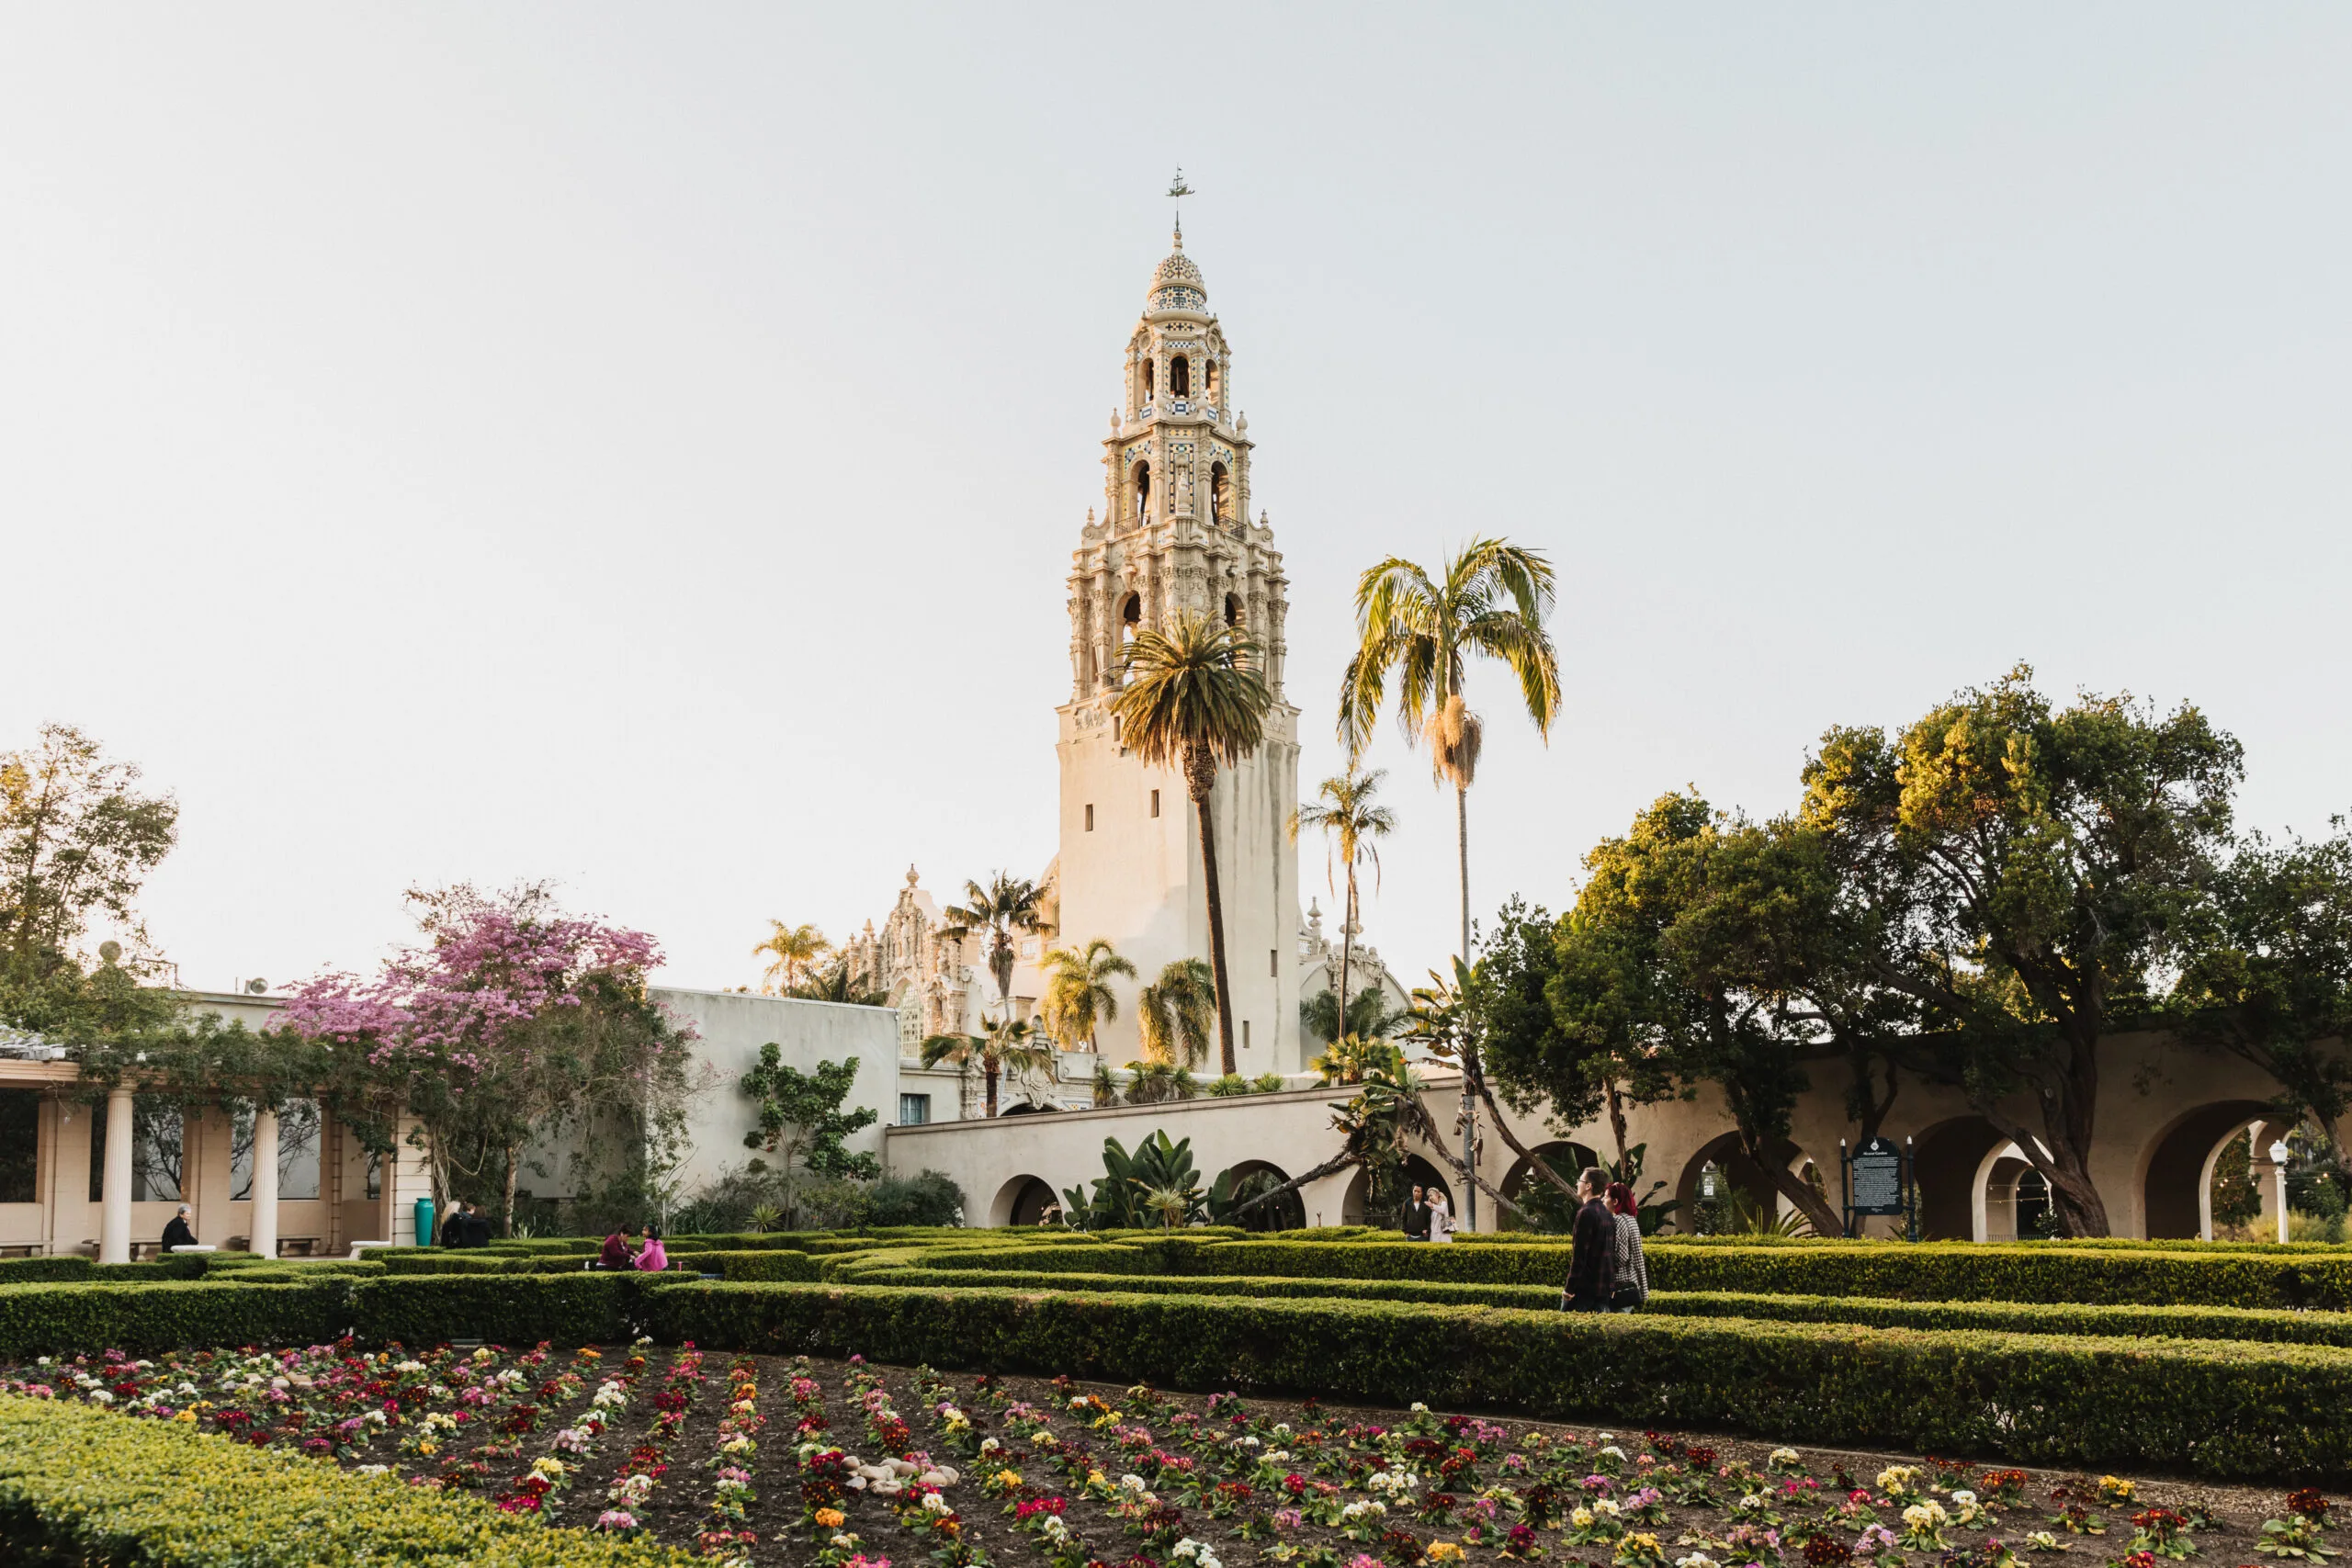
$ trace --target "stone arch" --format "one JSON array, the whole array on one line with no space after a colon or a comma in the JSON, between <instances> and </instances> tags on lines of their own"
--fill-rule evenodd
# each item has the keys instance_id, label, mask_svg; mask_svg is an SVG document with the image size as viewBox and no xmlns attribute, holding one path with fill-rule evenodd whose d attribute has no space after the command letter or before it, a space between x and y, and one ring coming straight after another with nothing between
<instances>
[{"instance_id":1,"label":"stone arch","mask_svg":"<svg viewBox=\"0 0 2352 1568\"><path fill-rule=\"evenodd\" d=\"M1531 1155L1541 1158L1564 1179L1573 1183L1581 1168L1604 1163L1596 1151L1578 1142L1556 1140L1532 1147ZM1498 1185L1503 1196L1517 1202L1529 1190L1549 1186L1535 1170L1531 1157L1521 1156L1512 1164ZM1526 1224L1509 1210L1499 1210L1498 1219L1502 1229L1524 1229Z\"/></svg>"},{"instance_id":2,"label":"stone arch","mask_svg":"<svg viewBox=\"0 0 2352 1568\"><path fill-rule=\"evenodd\" d=\"M1242 619L1242 604L1238 593L1228 592L1224 596L1223 612L1224 624L1228 627L1239 626Z\"/></svg>"},{"instance_id":3,"label":"stone arch","mask_svg":"<svg viewBox=\"0 0 2352 1568\"><path fill-rule=\"evenodd\" d=\"M1210 474L1211 509L1213 516L1220 522L1231 522L1231 491L1230 478L1227 466L1221 461L1212 464Z\"/></svg>"},{"instance_id":4,"label":"stone arch","mask_svg":"<svg viewBox=\"0 0 2352 1568\"><path fill-rule=\"evenodd\" d=\"M1142 404L1148 406L1154 402L1155 396L1156 359L1148 353L1142 357L1140 385Z\"/></svg>"},{"instance_id":5,"label":"stone arch","mask_svg":"<svg viewBox=\"0 0 2352 1568\"><path fill-rule=\"evenodd\" d=\"M1180 354L1172 357L1170 364L1169 390L1171 398L1188 398L1191 394L1191 380L1189 356Z\"/></svg>"},{"instance_id":6,"label":"stone arch","mask_svg":"<svg viewBox=\"0 0 2352 1568\"><path fill-rule=\"evenodd\" d=\"M1705 1144L1686 1161L1675 1189L1677 1228L1689 1231L1702 1191L1702 1179L1710 1164L1714 1167L1721 1182L1744 1194L1765 1213L1778 1213L1781 1197L1769 1174L1746 1155L1736 1133L1725 1133ZM1783 1142L1773 1151L1778 1158L1793 1159L1798 1152L1793 1145Z\"/></svg>"},{"instance_id":7,"label":"stone arch","mask_svg":"<svg viewBox=\"0 0 2352 1568\"><path fill-rule=\"evenodd\" d=\"M1139 522L1148 519L1149 513L1152 479L1150 464L1147 459L1136 463L1131 471L1131 490L1134 515Z\"/></svg>"},{"instance_id":8,"label":"stone arch","mask_svg":"<svg viewBox=\"0 0 2352 1568\"><path fill-rule=\"evenodd\" d=\"M1240 1222L1247 1229L1273 1231L1305 1229L1306 1221L1302 1196L1296 1190L1261 1205ZM1248 1159L1238 1163L1216 1178L1220 1182L1230 1177L1236 1186L1249 1177L1270 1174L1278 1183L1292 1179L1289 1173L1268 1160Z\"/></svg>"},{"instance_id":9,"label":"stone arch","mask_svg":"<svg viewBox=\"0 0 2352 1568\"><path fill-rule=\"evenodd\" d=\"M1001 1186L990 1204L989 1225L1000 1228L1012 1225L1035 1225L1046 1208L1059 1201L1053 1188L1042 1179L1033 1175L1023 1174L1012 1178Z\"/></svg>"},{"instance_id":10,"label":"stone arch","mask_svg":"<svg viewBox=\"0 0 2352 1568\"><path fill-rule=\"evenodd\" d=\"M1973 1113L1935 1122L1911 1139L1922 1240L1982 1240L1986 1237L1985 1192L1997 1155L2011 1142L1984 1117Z\"/></svg>"},{"instance_id":11,"label":"stone arch","mask_svg":"<svg viewBox=\"0 0 2352 1568\"><path fill-rule=\"evenodd\" d=\"M2147 1144L2142 1154L2139 1171L2145 1236L2151 1239L2211 1237L2211 1193L2214 1168L2220 1154L2235 1136L2255 1126L2255 1150L2264 1150L2271 1139L2284 1136L2293 1124L2263 1101L2232 1100L2198 1107L2180 1115Z\"/></svg>"}]
</instances>

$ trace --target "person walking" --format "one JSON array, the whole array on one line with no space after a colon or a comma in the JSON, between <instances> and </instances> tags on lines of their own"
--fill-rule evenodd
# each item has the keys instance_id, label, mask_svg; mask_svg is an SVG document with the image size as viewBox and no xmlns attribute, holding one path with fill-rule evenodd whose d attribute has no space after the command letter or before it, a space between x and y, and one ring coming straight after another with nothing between
<instances>
[{"instance_id":1,"label":"person walking","mask_svg":"<svg viewBox=\"0 0 2352 1568\"><path fill-rule=\"evenodd\" d=\"M1425 1201L1425 1190L1418 1184L1412 1187L1402 1218L1402 1226L1406 1239L1409 1241L1426 1241L1429 1237L1430 1212Z\"/></svg>"},{"instance_id":2,"label":"person walking","mask_svg":"<svg viewBox=\"0 0 2352 1568\"><path fill-rule=\"evenodd\" d=\"M1615 1228L1614 1269L1612 1309L1619 1313L1632 1313L1646 1305L1649 1294L1636 1202L1631 1187L1623 1182L1612 1182L1606 1192Z\"/></svg>"},{"instance_id":3,"label":"person walking","mask_svg":"<svg viewBox=\"0 0 2352 1568\"><path fill-rule=\"evenodd\" d=\"M636 1258L634 1267L638 1271L659 1272L667 1269L666 1251L662 1244L658 1227L649 1222L644 1228L644 1242Z\"/></svg>"},{"instance_id":4,"label":"person walking","mask_svg":"<svg viewBox=\"0 0 2352 1568\"><path fill-rule=\"evenodd\" d=\"M1434 1243L1452 1243L1454 1238L1454 1226L1447 1196L1442 1189L1431 1188L1428 1194L1428 1238Z\"/></svg>"},{"instance_id":5,"label":"person walking","mask_svg":"<svg viewBox=\"0 0 2352 1568\"><path fill-rule=\"evenodd\" d=\"M1577 1193L1579 1204L1573 1224L1570 1265L1561 1299L1563 1311L1607 1313L1612 1309L1615 1281L1614 1262L1617 1245L1615 1220L1603 1199L1606 1183L1602 1172L1596 1168L1586 1168L1577 1176Z\"/></svg>"}]
</instances>

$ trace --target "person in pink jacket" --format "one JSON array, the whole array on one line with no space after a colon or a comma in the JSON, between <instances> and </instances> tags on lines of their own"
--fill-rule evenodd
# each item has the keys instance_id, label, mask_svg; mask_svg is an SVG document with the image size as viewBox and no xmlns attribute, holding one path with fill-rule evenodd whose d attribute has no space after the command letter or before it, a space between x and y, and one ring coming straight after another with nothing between
<instances>
[{"instance_id":1,"label":"person in pink jacket","mask_svg":"<svg viewBox=\"0 0 2352 1568\"><path fill-rule=\"evenodd\" d=\"M667 1268L666 1253L657 1226L649 1223L644 1229L644 1241L635 1259L635 1268L639 1271L663 1271Z\"/></svg>"}]
</instances>

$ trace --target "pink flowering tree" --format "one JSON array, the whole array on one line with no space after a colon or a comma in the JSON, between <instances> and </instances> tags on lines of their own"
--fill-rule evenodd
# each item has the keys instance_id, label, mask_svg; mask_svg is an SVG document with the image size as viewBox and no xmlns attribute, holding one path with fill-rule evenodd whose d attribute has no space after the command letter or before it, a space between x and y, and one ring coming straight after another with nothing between
<instances>
[{"instance_id":1,"label":"pink flowering tree","mask_svg":"<svg viewBox=\"0 0 2352 1568\"><path fill-rule=\"evenodd\" d=\"M372 1108L380 1128L413 1118L410 1140L426 1155L436 1208L445 1208L457 1178L501 1183L503 1228L511 1235L519 1170L554 1140L575 1132L602 1155L633 1156L639 1166L681 1132L690 1081L692 1035L647 996L646 976L661 961L660 946L647 934L560 910L543 886L527 885L491 897L464 886L411 895L424 941L393 955L372 980L335 972L295 987L284 1014L286 1027L332 1052L337 1065L341 1103Z\"/></svg>"}]
</instances>

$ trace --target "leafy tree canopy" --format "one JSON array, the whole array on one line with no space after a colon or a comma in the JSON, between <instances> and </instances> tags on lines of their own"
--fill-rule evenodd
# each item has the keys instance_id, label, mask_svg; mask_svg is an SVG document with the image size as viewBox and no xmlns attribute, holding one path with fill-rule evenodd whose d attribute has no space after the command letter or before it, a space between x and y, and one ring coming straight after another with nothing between
<instances>
[{"instance_id":1,"label":"leafy tree canopy","mask_svg":"<svg viewBox=\"0 0 2352 1568\"><path fill-rule=\"evenodd\" d=\"M745 1134L745 1146L781 1156L787 1168L794 1165L821 1178L874 1180L880 1176L879 1161L870 1153L851 1153L843 1147L843 1138L875 1123L878 1113L870 1107L844 1112L842 1106L854 1088L859 1064L854 1055L837 1063L819 1061L809 1075L781 1062L778 1043L763 1044L758 1064L741 1077L741 1092L759 1101L759 1130Z\"/></svg>"}]
</instances>

